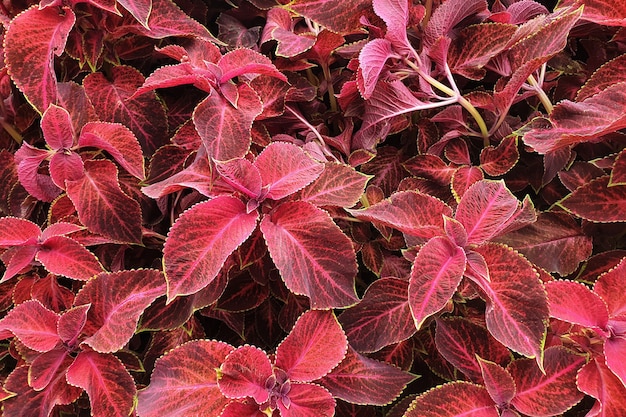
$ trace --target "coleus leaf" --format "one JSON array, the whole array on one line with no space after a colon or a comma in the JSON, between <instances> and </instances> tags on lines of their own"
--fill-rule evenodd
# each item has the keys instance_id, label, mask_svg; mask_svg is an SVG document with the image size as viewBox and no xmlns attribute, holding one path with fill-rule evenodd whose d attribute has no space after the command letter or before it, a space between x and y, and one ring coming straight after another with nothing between
<instances>
[{"instance_id":1,"label":"coleus leaf","mask_svg":"<svg viewBox=\"0 0 626 417\"><path fill-rule=\"evenodd\" d=\"M598 277L594 286L594 292L600 296L606 304L611 318L619 317L626 313L626 294L620 291L616 291L616 289L621 287L625 281L626 261L623 257L619 263L608 271L602 274Z\"/></svg>"},{"instance_id":2,"label":"coleus leaf","mask_svg":"<svg viewBox=\"0 0 626 417\"><path fill-rule=\"evenodd\" d=\"M563 276L573 273L581 262L587 259L592 254L592 239L583 233L580 227L573 218L565 213L558 213L546 212L539 214L536 222L522 228L499 237L495 240L509 245L524 255L536 265L550 272L556 272Z\"/></svg>"},{"instance_id":3,"label":"coleus leaf","mask_svg":"<svg viewBox=\"0 0 626 417\"><path fill-rule=\"evenodd\" d=\"M299 15L309 19L325 27L333 32L341 34L348 34L361 28L360 19L361 15L370 7L367 3L356 0L343 1L338 3L330 0L296 0L291 2L284 7Z\"/></svg>"},{"instance_id":4,"label":"coleus leaf","mask_svg":"<svg viewBox=\"0 0 626 417\"><path fill-rule=\"evenodd\" d=\"M449 31L464 19L484 11L487 9L487 2L484 0L473 0L469 1L457 0L453 0L442 4L434 11L429 21L424 30L424 41L426 45L431 46L439 37L448 35Z\"/></svg>"},{"instance_id":5,"label":"coleus leaf","mask_svg":"<svg viewBox=\"0 0 626 417\"><path fill-rule=\"evenodd\" d=\"M552 281L545 284L551 316L570 323L592 328L605 329L608 323L609 317L607 306L600 296L593 292L582 283L571 281Z\"/></svg>"},{"instance_id":6,"label":"coleus leaf","mask_svg":"<svg viewBox=\"0 0 626 417\"><path fill-rule=\"evenodd\" d=\"M238 199L228 196L222 196L197 204L185 212L179 217L170 230L164 248L164 261L167 284L167 292L168 302L181 295L190 295L202 289L213 281L229 256L235 250L249 237L256 227L258 216L256 211L248 213L245 204ZM198 224L204 225L199 229Z\"/></svg>"},{"instance_id":7,"label":"coleus leaf","mask_svg":"<svg viewBox=\"0 0 626 417\"><path fill-rule=\"evenodd\" d=\"M47 352L53 349L59 344L60 340L57 330L57 326L59 317L56 313L46 308L39 301L31 300L20 304L13 308L0 322L0 331L10 331L27 347L39 352Z\"/></svg>"},{"instance_id":8,"label":"coleus leaf","mask_svg":"<svg viewBox=\"0 0 626 417\"><path fill-rule=\"evenodd\" d=\"M508 371L492 361L485 360L476 355L477 362L478 362L485 387L496 404L510 404L510 401L515 397L516 391L515 381Z\"/></svg>"},{"instance_id":9,"label":"coleus leaf","mask_svg":"<svg viewBox=\"0 0 626 417\"><path fill-rule=\"evenodd\" d=\"M260 227L267 244L271 256L288 288L294 293L309 296L312 308L337 308L352 305L358 300L355 290L354 278L357 272L356 257L351 241L335 224L327 213L306 202L285 202L263 218Z\"/></svg>"},{"instance_id":10,"label":"coleus leaf","mask_svg":"<svg viewBox=\"0 0 626 417\"><path fill-rule=\"evenodd\" d=\"M559 3L559 7L564 7L581 4L584 5L582 19L597 23L601 25L614 26L626 26L626 7L622 1L610 2L606 0L584 0L580 1L568 0L561 0Z\"/></svg>"},{"instance_id":11,"label":"coleus leaf","mask_svg":"<svg viewBox=\"0 0 626 417\"><path fill-rule=\"evenodd\" d=\"M54 349L38 356L33 360L28 371L29 385L35 390L40 391L46 388L50 383L52 381L61 374L63 378L67 368L72 364L73 359L65 349Z\"/></svg>"},{"instance_id":12,"label":"coleus leaf","mask_svg":"<svg viewBox=\"0 0 626 417\"><path fill-rule=\"evenodd\" d=\"M218 373L218 385L220 390L223 395L229 398L240 398L253 397L257 404L261 404L268 400L269 392L267 385L267 381L273 374L272 364L266 353L255 347L246 345L238 348L228 354L219 368Z\"/></svg>"},{"instance_id":13,"label":"coleus leaf","mask_svg":"<svg viewBox=\"0 0 626 417\"><path fill-rule=\"evenodd\" d=\"M288 58L294 57L310 49L315 43L315 38L312 36L306 36L306 34L297 34L293 32L292 25L292 18L290 13L285 9L277 7L273 7L267 11L267 20L262 32L261 41L262 44L273 39L277 42L276 55Z\"/></svg>"},{"instance_id":14,"label":"coleus leaf","mask_svg":"<svg viewBox=\"0 0 626 417\"><path fill-rule=\"evenodd\" d=\"M53 236L42 241L40 248L35 257L48 271L54 274L61 275L74 279L83 280L87 280L98 273L103 271L103 267L95 255L78 242L66 236Z\"/></svg>"},{"instance_id":15,"label":"coleus leaf","mask_svg":"<svg viewBox=\"0 0 626 417\"><path fill-rule=\"evenodd\" d=\"M626 200L626 187L617 185L615 186L610 186L610 175L605 175L592 180L576 189L562 200L558 204L570 212L582 218L595 222L613 222L626 221L626 212L623 208L623 205Z\"/></svg>"},{"instance_id":16,"label":"coleus leaf","mask_svg":"<svg viewBox=\"0 0 626 417\"><path fill-rule=\"evenodd\" d=\"M52 103L45 111L42 116L41 123L41 129L47 144L54 150L64 150L72 148L75 145L76 135L69 112L65 109Z\"/></svg>"},{"instance_id":17,"label":"coleus leaf","mask_svg":"<svg viewBox=\"0 0 626 417\"><path fill-rule=\"evenodd\" d=\"M221 392L217 384L217 370L227 356L235 348L223 342L208 340L195 340L184 344L175 348L157 360L150 381L150 386L138 392L138 399L137 412L140 417L174 417L187 414L192 415L218 415L229 401Z\"/></svg>"},{"instance_id":18,"label":"coleus leaf","mask_svg":"<svg viewBox=\"0 0 626 417\"><path fill-rule=\"evenodd\" d=\"M330 391L334 397L356 404L386 405L393 401L414 378L416 377L394 366L365 357L349 347L346 356L338 366L320 380L320 383Z\"/></svg>"},{"instance_id":19,"label":"coleus leaf","mask_svg":"<svg viewBox=\"0 0 626 417\"><path fill-rule=\"evenodd\" d=\"M81 351L67 371L66 378L68 383L86 390L89 397L91 406L91 412L94 417L115 416L128 416L133 411L136 395L136 387L133 379L119 359L112 355L89 351Z\"/></svg>"},{"instance_id":20,"label":"coleus leaf","mask_svg":"<svg viewBox=\"0 0 626 417\"><path fill-rule=\"evenodd\" d=\"M411 271L408 292L409 304L416 328L420 329L426 319L442 309L452 297L463 277L466 265L466 258L464 250L455 244L446 237L440 236L431 239L421 247L414 261Z\"/></svg>"},{"instance_id":21,"label":"coleus leaf","mask_svg":"<svg viewBox=\"0 0 626 417\"><path fill-rule=\"evenodd\" d=\"M238 96L237 107L233 107L223 96L215 92L198 104L193 113L193 120L197 130L211 158L220 161L243 157L247 153L251 143L251 134L252 122L263 110L262 103L254 90L246 84L240 84L237 89Z\"/></svg>"},{"instance_id":22,"label":"coleus leaf","mask_svg":"<svg viewBox=\"0 0 626 417\"><path fill-rule=\"evenodd\" d=\"M609 417L618 417L626 412L626 388L623 383L607 366L602 357L597 357L583 366L578 373L576 381L578 388L584 393L589 395L597 400L597 404L591 411L598 415Z\"/></svg>"},{"instance_id":23,"label":"coleus leaf","mask_svg":"<svg viewBox=\"0 0 626 417\"><path fill-rule=\"evenodd\" d=\"M473 249L483 256L489 268L490 283L483 282L481 287L487 294L487 307L485 315L487 327L491 334L499 341L511 349L528 357L535 357L541 367L549 311L545 291L534 268L526 259L506 246L488 243ZM516 270L515 279L511 278L510 270ZM532 309L527 308L532 305Z\"/></svg>"},{"instance_id":24,"label":"coleus leaf","mask_svg":"<svg viewBox=\"0 0 626 417\"><path fill-rule=\"evenodd\" d=\"M467 416L498 417L499 413L495 404L486 389L481 386L466 382L454 382L438 386L425 393L418 396L410 405L403 417L456 417Z\"/></svg>"},{"instance_id":25,"label":"coleus leaf","mask_svg":"<svg viewBox=\"0 0 626 417\"><path fill-rule=\"evenodd\" d=\"M348 210L348 212L357 218L395 228L408 235L429 238L439 235L443 230L443 215L452 217L452 209L440 200L430 195L414 191L401 191L391 195L391 197L369 207L357 210Z\"/></svg>"},{"instance_id":26,"label":"coleus leaf","mask_svg":"<svg viewBox=\"0 0 626 417\"><path fill-rule=\"evenodd\" d=\"M480 168L487 174L491 176L500 176L506 173L518 162L520 155L518 148L518 142L516 136L511 135L504 138L496 147L490 146L483 149L480 154Z\"/></svg>"},{"instance_id":27,"label":"coleus leaf","mask_svg":"<svg viewBox=\"0 0 626 417\"><path fill-rule=\"evenodd\" d=\"M89 230L120 242L136 243L141 242L141 210L138 202L128 196L122 191L118 182L117 168L113 163L107 160L93 160L84 162L85 174L81 179L67 182L67 194L76 208L80 220Z\"/></svg>"},{"instance_id":28,"label":"coleus leaf","mask_svg":"<svg viewBox=\"0 0 626 417\"><path fill-rule=\"evenodd\" d=\"M359 172L350 166L343 164L330 162L325 164L324 169L317 179L303 189L298 194L298 200L305 201L317 206L335 206L347 208L354 206L363 194L366 184L372 177Z\"/></svg>"},{"instance_id":29,"label":"coleus leaf","mask_svg":"<svg viewBox=\"0 0 626 417\"><path fill-rule=\"evenodd\" d=\"M626 77L624 77L624 71L626 68L626 53L605 63L598 68L578 91L576 95L575 102L581 102L594 95L603 91L610 86L626 81ZM587 7L586 5L583 16Z\"/></svg>"},{"instance_id":30,"label":"coleus leaf","mask_svg":"<svg viewBox=\"0 0 626 417\"><path fill-rule=\"evenodd\" d=\"M533 360L524 358L513 361L507 368L514 380L517 391L515 396L510 402L519 411L527 415L536 416L556 415L564 412L576 404L583 398L584 394L577 389L576 382L576 376L580 368L587 362L583 355L577 354L563 347L557 346L546 349L544 359L544 373L537 367Z\"/></svg>"},{"instance_id":31,"label":"coleus leaf","mask_svg":"<svg viewBox=\"0 0 626 417\"><path fill-rule=\"evenodd\" d=\"M46 202L51 202L61 193L61 189L56 185L50 176L39 172L39 168L42 162L50 157L50 153L46 150L35 148L24 141L19 150L15 152L15 161L17 165L17 172L20 183L28 193L39 200Z\"/></svg>"},{"instance_id":32,"label":"coleus leaf","mask_svg":"<svg viewBox=\"0 0 626 417\"><path fill-rule=\"evenodd\" d=\"M262 180L263 186L267 188L266 198L279 200L299 190L309 184L317 178L324 169L324 165L314 160L309 156L299 146L284 142L273 142L264 149L255 159L254 164L258 169Z\"/></svg>"},{"instance_id":33,"label":"coleus leaf","mask_svg":"<svg viewBox=\"0 0 626 417\"><path fill-rule=\"evenodd\" d=\"M30 241L33 243L39 238L42 232L40 228L34 223L28 220L14 217L2 217L0 220L0 247L9 248L13 246L21 245Z\"/></svg>"},{"instance_id":34,"label":"coleus leaf","mask_svg":"<svg viewBox=\"0 0 626 417\"><path fill-rule=\"evenodd\" d=\"M366 291L361 301L356 305L346 310L339 316L339 320L346 333L351 346L359 352L372 352L377 351L388 345L407 339L416 332L415 324L411 318L411 313L408 298L409 283L405 280L394 278L383 278L373 282Z\"/></svg>"},{"instance_id":35,"label":"coleus leaf","mask_svg":"<svg viewBox=\"0 0 626 417\"><path fill-rule=\"evenodd\" d=\"M219 59L218 66L222 73L218 82L222 84L226 83L236 77L244 75L265 75L273 77L286 82L287 80L286 76L277 69L270 59L260 53L248 48L239 48L225 54Z\"/></svg>"},{"instance_id":36,"label":"coleus leaf","mask_svg":"<svg viewBox=\"0 0 626 417\"><path fill-rule=\"evenodd\" d=\"M149 30L148 21L150 14L152 10L152 0L119 0L119 4L123 7L140 23Z\"/></svg>"},{"instance_id":37,"label":"coleus leaf","mask_svg":"<svg viewBox=\"0 0 626 417\"><path fill-rule=\"evenodd\" d=\"M374 39L366 44L362 49L359 55L358 87L361 94L364 99L368 99L372 96L380 75L384 68L385 64L389 58L396 56L392 48L392 43L386 39Z\"/></svg>"},{"instance_id":38,"label":"coleus leaf","mask_svg":"<svg viewBox=\"0 0 626 417\"><path fill-rule=\"evenodd\" d=\"M278 401L278 407L281 417L331 417L335 415L335 400L327 389L318 385L307 383L292 383L288 394L289 402L289 407L286 407L283 401Z\"/></svg>"},{"instance_id":39,"label":"coleus leaf","mask_svg":"<svg viewBox=\"0 0 626 417\"><path fill-rule=\"evenodd\" d=\"M135 332L140 315L155 299L165 293L165 280L162 273L156 270L127 270L110 273L101 273L88 282L77 294L75 300L75 305L91 304L87 317L87 323L83 331L88 337L82 342L99 352L105 353L118 351L128 342Z\"/></svg>"},{"instance_id":40,"label":"coleus leaf","mask_svg":"<svg viewBox=\"0 0 626 417\"><path fill-rule=\"evenodd\" d=\"M73 27L76 20L74 12L68 7L48 7L41 9L33 6L12 19L5 36L5 60L13 81L39 113L43 113L50 105L57 103L57 82L53 63L55 55L59 56L63 53L69 32Z\"/></svg>"}]
</instances>

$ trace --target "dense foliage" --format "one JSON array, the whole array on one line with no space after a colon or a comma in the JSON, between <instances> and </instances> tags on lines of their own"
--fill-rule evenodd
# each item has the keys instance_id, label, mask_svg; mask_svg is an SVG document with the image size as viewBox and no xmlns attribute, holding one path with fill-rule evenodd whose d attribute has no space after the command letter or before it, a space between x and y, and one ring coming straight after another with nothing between
<instances>
[{"instance_id":1,"label":"dense foliage","mask_svg":"<svg viewBox=\"0 0 626 417\"><path fill-rule=\"evenodd\" d=\"M565 0L541 3L531 0L229 0L4 0L0 6L4 62L0 71L0 270L0 398L3 416L275 417L626 416L626 0Z\"/></svg>"}]
</instances>

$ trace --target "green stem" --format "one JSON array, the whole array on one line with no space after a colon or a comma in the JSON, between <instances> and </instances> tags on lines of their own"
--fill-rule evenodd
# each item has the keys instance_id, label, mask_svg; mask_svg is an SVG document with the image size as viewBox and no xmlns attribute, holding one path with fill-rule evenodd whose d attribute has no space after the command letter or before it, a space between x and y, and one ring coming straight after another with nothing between
<instances>
[{"instance_id":1,"label":"green stem","mask_svg":"<svg viewBox=\"0 0 626 417\"><path fill-rule=\"evenodd\" d=\"M554 107L546 93L541 87L532 75L530 75L527 80L536 92L545 110L547 111L548 115L552 112Z\"/></svg>"}]
</instances>

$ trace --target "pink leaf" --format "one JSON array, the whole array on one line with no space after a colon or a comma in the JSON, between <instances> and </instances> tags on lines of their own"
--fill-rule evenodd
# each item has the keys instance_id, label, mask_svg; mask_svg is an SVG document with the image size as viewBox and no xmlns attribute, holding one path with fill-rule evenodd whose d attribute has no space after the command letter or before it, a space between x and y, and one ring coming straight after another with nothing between
<instances>
[{"instance_id":1,"label":"pink leaf","mask_svg":"<svg viewBox=\"0 0 626 417\"><path fill-rule=\"evenodd\" d=\"M516 388L514 379L508 371L496 363L482 359L477 355L476 359L477 359L485 386L490 395L496 404L509 404L516 394Z\"/></svg>"},{"instance_id":2,"label":"pink leaf","mask_svg":"<svg viewBox=\"0 0 626 417\"><path fill-rule=\"evenodd\" d=\"M457 169L452 176L451 185L452 191L456 199L458 200L462 198L471 186L484 179L484 174L478 167L470 166L464 166Z\"/></svg>"},{"instance_id":3,"label":"pink leaf","mask_svg":"<svg viewBox=\"0 0 626 417\"><path fill-rule=\"evenodd\" d=\"M225 54L218 63L218 65L222 73L219 83L225 83L234 78L244 75L268 75L287 82L287 78L277 69L269 58L251 49L245 48L239 48Z\"/></svg>"},{"instance_id":4,"label":"pink leaf","mask_svg":"<svg viewBox=\"0 0 626 417\"><path fill-rule=\"evenodd\" d=\"M331 31L340 34L349 33L361 29L360 18L363 13L369 9L368 2L364 2L357 0L348 0L340 2L336 2L331 0L295 0L288 4L287 9L292 11L299 15L312 20Z\"/></svg>"},{"instance_id":5,"label":"pink leaf","mask_svg":"<svg viewBox=\"0 0 626 417\"><path fill-rule=\"evenodd\" d=\"M31 268L36 254L40 248L36 245L22 245L20 246L15 246L8 249L4 252L0 256L6 267L4 273L0 282L4 282L10 279L24 270Z\"/></svg>"},{"instance_id":6,"label":"pink leaf","mask_svg":"<svg viewBox=\"0 0 626 417\"><path fill-rule=\"evenodd\" d=\"M484 387L466 382L454 382L438 386L425 393L418 396L410 405L403 417L460 417L464 416L481 417L498 417L499 415L495 404Z\"/></svg>"},{"instance_id":7,"label":"pink leaf","mask_svg":"<svg viewBox=\"0 0 626 417\"><path fill-rule=\"evenodd\" d=\"M91 412L94 417L121 417L130 415L134 405L134 399L136 395L136 387L133 379L119 359L112 355L99 353L91 351L82 351L76 358L68 370L66 375L67 383L84 389L89 396L91 407Z\"/></svg>"},{"instance_id":8,"label":"pink leaf","mask_svg":"<svg viewBox=\"0 0 626 417\"><path fill-rule=\"evenodd\" d=\"M49 162L49 166L48 167L51 178L55 185L61 189L66 189L65 181L73 181L80 180L84 174L84 166L83 161L80 155L74 152L68 151L70 152L58 152L53 155Z\"/></svg>"},{"instance_id":9,"label":"pink leaf","mask_svg":"<svg viewBox=\"0 0 626 417\"><path fill-rule=\"evenodd\" d=\"M616 317L626 314L626 293L620 290L619 289L624 287L626 279L626 258L622 258L618 264L605 273L601 274L597 279L594 288L595 293L601 297L607 305L610 317Z\"/></svg>"},{"instance_id":10,"label":"pink leaf","mask_svg":"<svg viewBox=\"0 0 626 417\"><path fill-rule=\"evenodd\" d=\"M540 370L531 359L519 359L514 361L509 365L508 370L513 378L517 389L516 396L510 401L515 408L522 413L533 416L544 416L561 414L579 402L585 396L576 387L576 376L580 368L585 364L586 360L583 355L577 354L562 347L558 346L546 349L544 360L545 374Z\"/></svg>"},{"instance_id":11,"label":"pink leaf","mask_svg":"<svg viewBox=\"0 0 626 417\"><path fill-rule=\"evenodd\" d=\"M87 280L98 273L103 271L103 268L95 255L88 250L82 245L70 238L63 236L54 236L44 240L36 256L37 260L42 263L47 270L52 273L65 276L69 278L81 280Z\"/></svg>"},{"instance_id":12,"label":"pink leaf","mask_svg":"<svg viewBox=\"0 0 626 417\"><path fill-rule=\"evenodd\" d=\"M463 20L471 16L482 12L487 9L487 2L484 0L449 0L441 5L435 10L424 31L424 41L427 46L431 46L439 37L448 36L450 31Z\"/></svg>"},{"instance_id":13,"label":"pink leaf","mask_svg":"<svg viewBox=\"0 0 626 417\"><path fill-rule=\"evenodd\" d=\"M281 417L333 417L335 414L335 401L330 393L324 388L318 385L307 383L292 383L288 394L289 402L288 408L283 401L278 401L278 407Z\"/></svg>"},{"instance_id":14,"label":"pink leaf","mask_svg":"<svg viewBox=\"0 0 626 417\"><path fill-rule=\"evenodd\" d=\"M371 359L360 354L348 347L347 355L340 364L327 375L322 378L320 383L330 391L335 397L351 403L360 404L367 404L383 406L392 402L415 377L409 373L389 364Z\"/></svg>"},{"instance_id":15,"label":"pink leaf","mask_svg":"<svg viewBox=\"0 0 626 417\"><path fill-rule=\"evenodd\" d=\"M578 373L576 381L579 390L598 400L600 406L593 409L602 410L601 416L612 417L617 417L626 414L626 386L611 371L606 365L602 357L598 357L583 366Z\"/></svg>"},{"instance_id":16,"label":"pink leaf","mask_svg":"<svg viewBox=\"0 0 626 417\"><path fill-rule=\"evenodd\" d=\"M266 197L275 200L279 200L299 190L309 184L317 178L324 169L324 165L314 160L309 156L299 146L284 142L273 142L264 149L257 157L253 164L258 168L262 179L263 186L269 188Z\"/></svg>"},{"instance_id":17,"label":"pink leaf","mask_svg":"<svg viewBox=\"0 0 626 417\"><path fill-rule=\"evenodd\" d=\"M85 125L81 133L78 143L80 147L95 147L106 151L127 171L132 175L139 179L145 179L144 166L144 161L141 148L137 139L133 133L127 128L121 124L115 123L92 122Z\"/></svg>"},{"instance_id":18,"label":"pink leaf","mask_svg":"<svg viewBox=\"0 0 626 417\"><path fill-rule=\"evenodd\" d=\"M152 0L118 0L119 4L132 14L133 17L140 23L148 29L148 19L150 15L152 8Z\"/></svg>"},{"instance_id":19,"label":"pink leaf","mask_svg":"<svg viewBox=\"0 0 626 417\"><path fill-rule=\"evenodd\" d=\"M117 169L113 163L107 160L85 161L85 176L79 180L66 182L67 186L67 194L76 208L80 220L89 230L120 242L136 243L141 241L141 210L138 202L126 195L121 189L117 179Z\"/></svg>"},{"instance_id":20,"label":"pink leaf","mask_svg":"<svg viewBox=\"0 0 626 417\"><path fill-rule=\"evenodd\" d=\"M87 283L78 293L75 299L75 305L91 304L87 317L87 323L82 331L89 336L82 343L87 344L95 350L103 353L119 351L128 342L135 332L140 315L155 299L165 293L165 281L161 272L156 270L128 270L110 273L101 273Z\"/></svg>"},{"instance_id":21,"label":"pink leaf","mask_svg":"<svg viewBox=\"0 0 626 417\"><path fill-rule=\"evenodd\" d=\"M285 371L291 381L309 382L320 378L327 374L344 359L348 343L344 332L332 311L311 310L303 314L296 322L290 333L277 347L275 366Z\"/></svg>"},{"instance_id":22,"label":"pink leaf","mask_svg":"<svg viewBox=\"0 0 626 417\"><path fill-rule=\"evenodd\" d=\"M217 82L216 75L206 69L195 67L191 62L184 62L180 64L168 65L157 68L145 81L143 85L137 89L134 95L138 96L150 91L161 88L166 88L189 84L192 84L198 88L208 93L212 92Z\"/></svg>"},{"instance_id":23,"label":"pink leaf","mask_svg":"<svg viewBox=\"0 0 626 417\"><path fill-rule=\"evenodd\" d=\"M363 80L359 84L361 94L364 99L368 99L372 96L380 75L384 68L386 61L390 58L395 55L390 41L386 39L374 39L366 44L362 49L359 55L359 80Z\"/></svg>"},{"instance_id":24,"label":"pink leaf","mask_svg":"<svg viewBox=\"0 0 626 417\"><path fill-rule=\"evenodd\" d=\"M68 309L60 316L57 328L60 339L68 346L74 347L86 323L88 311L91 307L90 303Z\"/></svg>"},{"instance_id":25,"label":"pink leaf","mask_svg":"<svg viewBox=\"0 0 626 417\"><path fill-rule=\"evenodd\" d=\"M57 325L59 318L57 314L43 306L39 301L30 300L20 304L12 309L0 322L0 330L10 330L26 347L41 352L46 352L52 350L59 344L60 340L57 330Z\"/></svg>"},{"instance_id":26,"label":"pink leaf","mask_svg":"<svg viewBox=\"0 0 626 417\"><path fill-rule=\"evenodd\" d=\"M257 404L261 404L268 400L269 392L267 385L267 381L273 374L272 364L266 353L255 347L245 345L229 353L219 368L218 385L222 394L229 398L238 398L253 397Z\"/></svg>"},{"instance_id":27,"label":"pink leaf","mask_svg":"<svg viewBox=\"0 0 626 417\"><path fill-rule=\"evenodd\" d=\"M600 0L585 0L579 1L569 0L565 0L559 3L559 7L584 4L582 19L597 23L600 25L615 26L626 26L626 4L621 0L616 1Z\"/></svg>"},{"instance_id":28,"label":"pink leaf","mask_svg":"<svg viewBox=\"0 0 626 417\"><path fill-rule=\"evenodd\" d=\"M69 32L73 28L76 18L72 10L68 7L50 7L42 9L34 6L14 17L6 31L4 42L6 66L11 74L11 78L39 113L43 113L51 104L55 104L57 100L57 82L54 70L54 55L59 56L63 53Z\"/></svg>"},{"instance_id":29,"label":"pink leaf","mask_svg":"<svg viewBox=\"0 0 626 417\"><path fill-rule=\"evenodd\" d=\"M50 157L49 151L36 148L23 141L20 149L15 152L15 161L17 164L17 172L20 183L29 194L38 199L45 202L51 202L61 193L61 189L55 185L50 176L40 173L39 169L42 162Z\"/></svg>"},{"instance_id":30,"label":"pink leaf","mask_svg":"<svg viewBox=\"0 0 626 417\"><path fill-rule=\"evenodd\" d=\"M354 304L358 299L355 291L354 280L357 271L356 256L350 240L334 223L327 213L306 202L288 202L282 204L263 219L260 226L271 256L288 288L294 293L309 296L312 308L335 308L344 307Z\"/></svg>"},{"instance_id":31,"label":"pink leaf","mask_svg":"<svg viewBox=\"0 0 626 417\"><path fill-rule=\"evenodd\" d=\"M518 148L518 141L516 136L508 136L503 139L496 147L490 146L483 149L480 154L480 168L487 174L491 176L500 176L506 173L518 162L520 155Z\"/></svg>"},{"instance_id":32,"label":"pink leaf","mask_svg":"<svg viewBox=\"0 0 626 417\"><path fill-rule=\"evenodd\" d=\"M484 257L488 265L491 280L488 284L484 283L481 287L487 294L486 324L489 331L497 340L514 351L529 357L535 357L540 367L542 358L549 312L545 291L533 266L524 258L506 246L493 244L486 244L474 249ZM515 270L516 274L512 276L510 270Z\"/></svg>"},{"instance_id":33,"label":"pink leaf","mask_svg":"<svg viewBox=\"0 0 626 417\"><path fill-rule=\"evenodd\" d=\"M44 113L41 120L41 129L47 144L53 149L62 151L70 149L74 144L76 136L70 115L64 108L51 104Z\"/></svg>"},{"instance_id":34,"label":"pink leaf","mask_svg":"<svg viewBox=\"0 0 626 417\"><path fill-rule=\"evenodd\" d=\"M552 281L545 284L548 297L548 302L551 316L570 323L592 328L605 329L609 319L609 314L606 304L602 299L583 284L578 282L570 281Z\"/></svg>"},{"instance_id":35,"label":"pink leaf","mask_svg":"<svg viewBox=\"0 0 626 417\"><path fill-rule=\"evenodd\" d=\"M267 20L262 33L261 44L273 39L277 42L276 55L289 58L300 54L310 49L315 43L315 37L297 34L292 31L292 19L290 14L287 10L277 7L273 7L267 11Z\"/></svg>"},{"instance_id":36,"label":"pink leaf","mask_svg":"<svg viewBox=\"0 0 626 417\"><path fill-rule=\"evenodd\" d=\"M236 190L241 192L250 198L255 199L260 199L262 192L262 181L260 173L258 169L253 163L246 159L242 158L238 158L223 162L217 162L216 167L222 179L223 179Z\"/></svg>"},{"instance_id":37,"label":"pink leaf","mask_svg":"<svg viewBox=\"0 0 626 417\"><path fill-rule=\"evenodd\" d=\"M28 220L14 217L2 217L0 220L0 246L7 248L20 245L30 241L35 242L40 236L42 232L36 224Z\"/></svg>"},{"instance_id":38,"label":"pink leaf","mask_svg":"<svg viewBox=\"0 0 626 417\"><path fill-rule=\"evenodd\" d=\"M305 201L317 206L335 206L347 208L354 206L359 200L364 193L365 185L371 177L357 171L348 165L336 163L326 163L324 169L317 179L300 191L298 200Z\"/></svg>"},{"instance_id":39,"label":"pink leaf","mask_svg":"<svg viewBox=\"0 0 626 417\"><path fill-rule=\"evenodd\" d=\"M41 240L44 241L50 237L59 236L64 236L79 231L84 230L84 227L76 224L64 222L59 222L51 224L42 232L41 236Z\"/></svg>"},{"instance_id":40,"label":"pink leaf","mask_svg":"<svg viewBox=\"0 0 626 417\"><path fill-rule=\"evenodd\" d=\"M46 388L52 381L60 376L64 377L67 369L73 361L73 359L65 349L54 349L36 357L31 364L28 372L29 376L29 385L35 390L40 391Z\"/></svg>"},{"instance_id":41,"label":"pink leaf","mask_svg":"<svg viewBox=\"0 0 626 417\"><path fill-rule=\"evenodd\" d=\"M202 415L206 416L219 415L229 400L222 395L217 384L217 370L228 354L233 350L232 346L222 342L207 340L195 340L179 346L158 359L155 364L151 377L149 386L138 393L138 401L137 412L140 417L176 417L184 415Z\"/></svg>"},{"instance_id":42,"label":"pink leaf","mask_svg":"<svg viewBox=\"0 0 626 417\"><path fill-rule=\"evenodd\" d=\"M237 107L233 107L225 98L216 92L213 93L196 107L193 114L193 120L197 130L211 158L220 161L243 157L248 151L250 146L252 122L263 110L262 103L254 90L246 84L240 84L238 88L238 97Z\"/></svg>"},{"instance_id":43,"label":"pink leaf","mask_svg":"<svg viewBox=\"0 0 626 417\"><path fill-rule=\"evenodd\" d=\"M610 186L610 176L606 175L592 180L576 189L557 204L579 217L595 222L615 222L626 221L626 210L624 209L626 202L626 186Z\"/></svg>"},{"instance_id":44,"label":"pink leaf","mask_svg":"<svg viewBox=\"0 0 626 417\"><path fill-rule=\"evenodd\" d=\"M585 100L613 85L626 81L626 77L624 76L624 72L626 69L626 55L621 55L609 61L600 66L577 92L575 101L580 102ZM582 15L584 16L588 6L586 5ZM626 19L626 12L623 17Z\"/></svg>"},{"instance_id":45,"label":"pink leaf","mask_svg":"<svg viewBox=\"0 0 626 417\"><path fill-rule=\"evenodd\" d=\"M422 246L414 261L409 282L408 299L415 325L418 331L426 319L442 309L452 297L461 281L465 270L466 262L465 252L446 237L434 237Z\"/></svg>"},{"instance_id":46,"label":"pink leaf","mask_svg":"<svg viewBox=\"0 0 626 417\"><path fill-rule=\"evenodd\" d=\"M372 283L368 288L359 304L346 310L339 316L339 320L346 333L351 346L361 352L372 352L377 351L388 345L407 339L417 331L411 316L408 300L408 291L409 285L407 281L394 278L383 278Z\"/></svg>"},{"instance_id":47,"label":"pink leaf","mask_svg":"<svg viewBox=\"0 0 626 417\"><path fill-rule=\"evenodd\" d=\"M605 341L604 348L604 354L606 358L606 365L620 380L626 387L626 365L623 359L626 354L626 332L621 331L621 334L617 334L610 337ZM624 327L625 320L621 318L618 320L614 320L610 323L616 327Z\"/></svg>"},{"instance_id":48,"label":"pink leaf","mask_svg":"<svg viewBox=\"0 0 626 417\"><path fill-rule=\"evenodd\" d=\"M429 195L414 191L403 191L392 194L390 198L382 201L367 208L358 210L347 210L356 218L395 228L406 234L426 238L434 237L443 233L443 215L452 217L452 210L445 203Z\"/></svg>"},{"instance_id":49,"label":"pink leaf","mask_svg":"<svg viewBox=\"0 0 626 417\"><path fill-rule=\"evenodd\" d=\"M196 205L182 214L171 228L166 241L163 252L166 277L168 302L172 301L176 296L193 294L208 285L214 280L230 254L234 251L249 237L256 227L258 216L256 211L246 213L246 206L238 199L228 196L221 196ZM204 226L198 228L199 223Z\"/></svg>"},{"instance_id":50,"label":"pink leaf","mask_svg":"<svg viewBox=\"0 0 626 417\"><path fill-rule=\"evenodd\" d=\"M498 235L507 226L507 222L511 219L518 209L519 203L515 197L506 187L503 181L496 181L484 180L476 183L467 190L461 199L457 208L455 218L464 225L468 235L468 243L480 244Z\"/></svg>"}]
</instances>

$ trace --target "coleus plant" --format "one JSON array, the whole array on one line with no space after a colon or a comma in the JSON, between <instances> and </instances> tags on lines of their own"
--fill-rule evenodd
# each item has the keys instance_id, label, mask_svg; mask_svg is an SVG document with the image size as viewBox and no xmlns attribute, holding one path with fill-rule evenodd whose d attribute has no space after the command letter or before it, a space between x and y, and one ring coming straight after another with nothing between
<instances>
[{"instance_id":1,"label":"coleus plant","mask_svg":"<svg viewBox=\"0 0 626 417\"><path fill-rule=\"evenodd\" d=\"M625 161L626 2L593 0L538 2L531 0L391 0L309 1L243 0L205 3L167 0L42 2L2 2L3 65L0 74L0 261L0 310L2 414L8 416L365 416L614 416L626 414L625 321Z\"/></svg>"}]
</instances>

